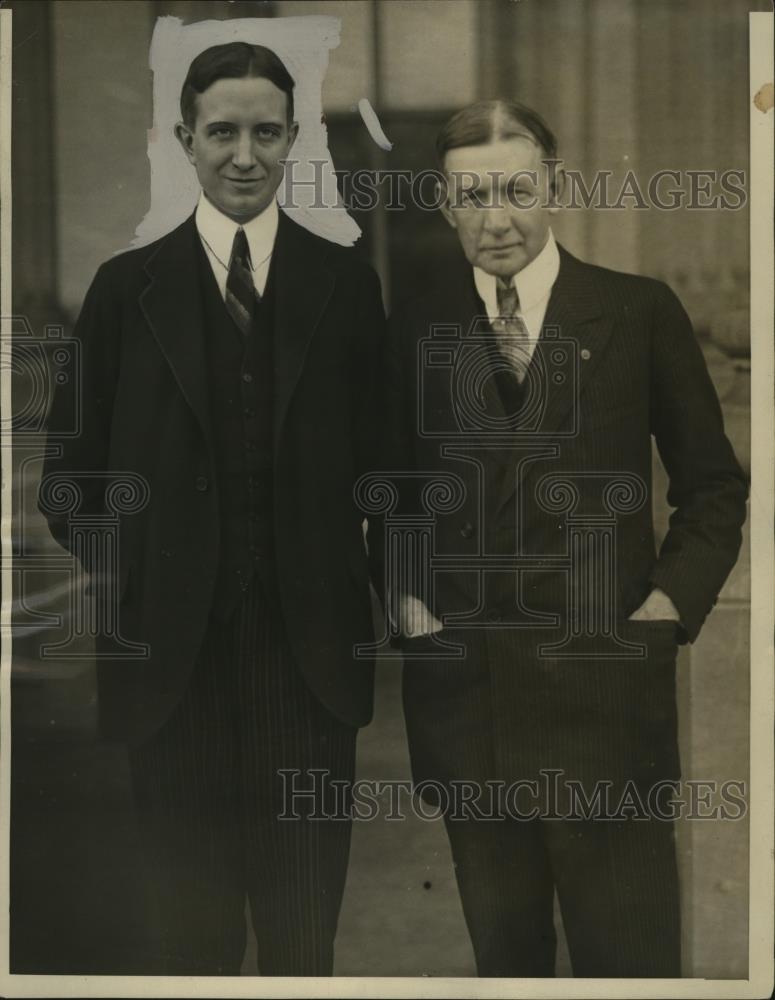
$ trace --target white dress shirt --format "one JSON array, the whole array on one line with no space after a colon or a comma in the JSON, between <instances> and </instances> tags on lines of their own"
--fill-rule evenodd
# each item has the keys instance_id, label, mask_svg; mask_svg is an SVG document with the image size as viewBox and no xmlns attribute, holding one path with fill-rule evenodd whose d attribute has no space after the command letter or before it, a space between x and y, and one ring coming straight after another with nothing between
<instances>
[{"instance_id":1,"label":"white dress shirt","mask_svg":"<svg viewBox=\"0 0 775 1000\"><path fill-rule=\"evenodd\" d=\"M559 272L560 261L558 249L553 234L550 229L546 243L538 255L513 277L519 299L519 308L518 313L525 325L530 339L527 348L531 358L541 331L551 291ZM497 297L496 277L474 266L474 278L477 291L484 304L489 319L491 323L499 317Z\"/></svg>"},{"instance_id":2,"label":"white dress shirt","mask_svg":"<svg viewBox=\"0 0 775 1000\"><path fill-rule=\"evenodd\" d=\"M254 286L259 295L263 295L266 283L278 226L279 214L277 203L274 198L263 212L241 226L218 210L202 191L198 202L195 219L197 228L222 296L225 298L229 264L235 234L240 227L246 235L250 252L252 272Z\"/></svg>"}]
</instances>

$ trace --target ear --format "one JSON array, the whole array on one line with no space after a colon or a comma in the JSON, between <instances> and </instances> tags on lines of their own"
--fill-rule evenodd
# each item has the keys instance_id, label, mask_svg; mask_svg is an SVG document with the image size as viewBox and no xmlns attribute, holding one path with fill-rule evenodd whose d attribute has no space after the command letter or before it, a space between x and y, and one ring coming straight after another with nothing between
<instances>
[{"instance_id":1,"label":"ear","mask_svg":"<svg viewBox=\"0 0 775 1000\"><path fill-rule=\"evenodd\" d=\"M193 150L193 134L189 128L182 122L178 122L174 128L174 133L177 139L184 151L190 163L195 164L195 156Z\"/></svg>"},{"instance_id":2,"label":"ear","mask_svg":"<svg viewBox=\"0 0 775 1000\"><path fill-rule=\"evenodd\" d=\"M295 121L290 124L288 131L289 135L288 144L288 153L295 142L297 138L299 130L299 123Z\"/></svg>"},{"instance_id":3,"label":"ear","mask_svg":"<svg viewBox=\"0 0 775 1000\"><path fill-rule=\"evenodd\" d=\"M444 186L440 181L436 181L436 196L442 215L453 229L457 229L457 222L449 201L449 185L445 178Z\"/></svg>"},{"instance_id":4,"label":"ear","mask_svg":"<svg viewBox=\"0 0 775 1000\"><path fill-rule=\"evenodd\" d=\"M548 211L553 214L558 213L562 206L561 202L565 190L566 182L566 175L563 167L558 163L555 168L553 180L550 189L550 198L548 207Z\"/></svg>"}]
</instances>

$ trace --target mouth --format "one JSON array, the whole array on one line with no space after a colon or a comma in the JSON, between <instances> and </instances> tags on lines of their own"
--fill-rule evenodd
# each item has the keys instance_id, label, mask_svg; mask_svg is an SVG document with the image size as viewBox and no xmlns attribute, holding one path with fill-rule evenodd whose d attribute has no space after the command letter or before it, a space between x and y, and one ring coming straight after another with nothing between
<instances>
[{"instance_id":1,"label":"mouth","mask_svg":"<svg viewBox=\"0 0 775 1000\"><path fill-rule=\"evenodd\" d=\"M520 247L522 243L512 243L508 244L486 247L482 248L485 252L498 253L504 253Z\"/></svg>"},{"instance_id":2,"label":"mouth","mask_svg":"<svg viewBox=\"0 0 775 1000\"><path fill-rule=\"evenodd\" d=\"M232 183L244 187L254 186L261 182L262 178L239 178L227 177L226 179Z\"/></svg>"}]
</instances>

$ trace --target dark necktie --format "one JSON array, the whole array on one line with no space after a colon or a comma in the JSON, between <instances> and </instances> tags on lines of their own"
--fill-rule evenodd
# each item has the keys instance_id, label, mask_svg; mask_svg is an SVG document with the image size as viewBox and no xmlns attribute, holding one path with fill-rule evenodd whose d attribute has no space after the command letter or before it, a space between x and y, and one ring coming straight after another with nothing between
<instances>
[{"instance_id":1,"label":"dark necktie","mask_svg":"<svg viewBox=\"0 0 775 1000\"><path fill-rule=\"evenodd\" d=\"M247 337L252 327L255 310L259 297L253 282L249 248L246 234L242 228L238 228L235 234L232 249L226 286L225 302L227 309L243 335Z\"/></svg>"},{"instance_id":2,"label":"dark necktie","mask_svg":"<svg viewBox=\"0 0 775 1000\"><path fill-rule=\"evenodd\" d=\"M497 303L499 315L493 323L495 338L499 353L505 358L518 381L522 383L530 362L529 335L522 318L518 315L519 305L518 293L512 279L496 278Z\"/></svg>"}]
</instances>

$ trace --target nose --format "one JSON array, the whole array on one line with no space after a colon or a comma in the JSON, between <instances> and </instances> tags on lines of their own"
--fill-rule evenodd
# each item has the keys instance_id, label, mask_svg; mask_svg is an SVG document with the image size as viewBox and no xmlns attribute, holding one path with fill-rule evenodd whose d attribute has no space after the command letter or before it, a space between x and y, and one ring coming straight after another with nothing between
<instances>
[{"instance_id":1,"label":"nose","mask_svg":"<svg viewBox=\"0 0 775 1000\"><path fill-rule=\"evenodd\" d=\"M503 206L494 206L485 209L484 229L489 234L493 236L503 236L510 230L512 220L507 208Z\"/></svg>"},{"instance_id":2,"label":"nose","mask_svg":"<svg viewBox=\"0 0 775 1000\"><path fill-rule=\"evenodd\" d=\"M255 154L252 137L248 131L239 135L232 159L235 166L241 170L249 170L256 164L257 160Z\"/></svg>"}]
</instances>

